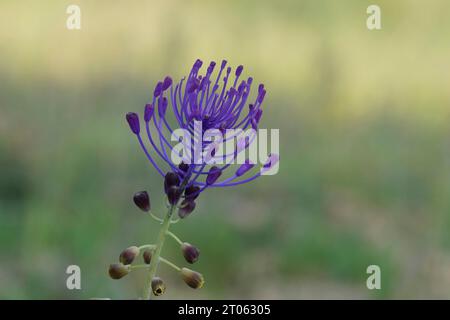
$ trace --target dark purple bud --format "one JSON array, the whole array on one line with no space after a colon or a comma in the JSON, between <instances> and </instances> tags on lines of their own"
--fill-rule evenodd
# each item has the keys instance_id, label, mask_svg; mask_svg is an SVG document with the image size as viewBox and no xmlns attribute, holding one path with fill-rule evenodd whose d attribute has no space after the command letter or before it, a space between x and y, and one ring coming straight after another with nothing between
<instances>
[{"instance_id":1,"label":"dark purple bud","mask_svg":"<svg viewBox=\"0 0 450 320\"><path fill-rule=\"evenodd\" d=\"M247 83L250 88L251 83L252 85L253 80L252 76L251 78L250 76L247 80Z\"/></svg>"},{"instance_id":2,"label":"dark purple bud","mask_svg":"<svg viewBox=\"0 0 450 320\"><path fill-rule=\"evenodd\" d=\"M186 200L185 198L181 204L178 210L178 216L182 219L186 217L191 213L192 213L195 208L196 204L195 204L194 200Z\"/></svg>"},{"instance_id":3,"label":"dark purple bud","mask_svg":"<svg viewBox=\"0 0 450 320\"><path fill-rule=\"evenodd\" d=\"M179 189L178 187L174 186L170 187L169 186L167 193L168 200L171 205L175 205L178 201L180 196Z\"/></svg>"},{"instance_id":4,"label":"dark purple bud","mask_svg":"<svg viewBox=\"0 0 450 320\"><path fill-rule=\"evenodd\" d=\"M198 260L200 252L196 247L186 242L184 242L181 246L182 253L185 259L188 263L192 264Z\"/></svg>"},{"instance_id":5,"label":"dark purple bud","mask_svg":"<svg viewBox=\"0 0 450 320\"><path fill-rule=\"evenodd\" d=\"M168 172L165 176L164 183L164 187L165 193L167 193L169 188L173 186L179 186L180 180L179 175L173 172Z\"/></svg>"},{"instance_id":6,"label":"dark purple bud","mask_svg":"<svg viewBox=\"0 0 450 320\"><path fill-rule=\"evenodd\" d=\"M206 183L207 185L211 185L215 183L220 176L221 176L222 172L218 167L214 166L209 170L209 172L206 179Z\"/></svg>"},{"instance_id":7,"label":"dark purple bud","mask_svg":"<svg viewBox=\"0 0 450 320\"><path fill-rule=\"evenodd\" d=\"M200 193L200 188L197 186L191 185L185 188L184 195L186 200L194 200L198 197Z\"/></svg>"},{"instance_id":8,"label":"dark purple bud","mask_svg":"<svg viewBox=\"0 0 450 320\"><path fill-rule=\"evenodd\" d=\"M139 248L135 246L132 246L128 248L124 250L123 250L119 257L119 260L122 264L127 265L131 264L134 260L139 254L140 252Z\"/></svg>"},{"instance_id":9,"label":"dark purple bud","mask_svg":"<svg viewBox=\"0 0 450 320\"><path fill-rule=\"evenodd\" d=\"M155 85L154 93L154 97L158 97L162 92L163 83L162 82L158 82L156 86Z\"/></svg>"},{"instance_id":10,"label":"dark purple bud","mask_svg":"<svg viewBox=\"0 0 450 320\"><path fill-rule=\"evenodd\" d=\"M231 67L227 67L227 75L231 73Z\"/></svg>"},{"instance_id":11,"label":"dark purple bud","mask_svg":"<svg viewBox=\"0 0 450 320\"><path fill-rule=\"evenodd\" d=\"M147 104L145 105L144 114L144 118L145 122L149 122L152 117L154 112L154 108L152 104Z\"/></svg>"},{"instance_id":12,"label":"dark purple bud","mask_svg":"<svg viewBox=\"0 0 450 320\"><path fill-rule=\"evenodd\" d=\"M162 279L158 277L154 277L152 280L151 285L153 294L156 296L160 296L165 293L166 287Z\"/></svg>"},{"instance_id":13,"label":"dark purple bud","mask_svg":"<svg viewBox=\"0 0 450 320\"><path fill-rule=\"evenodd\" d=\"M237 177L244 175L247 171L251 170L254 166L255 165L249 162L251 161L247 160L246 159L245 163L240 166L236 172L236 176L239 176Z\"/></svg>"},{"instance_id":14,"label":"dark purple bud","mask_svg":"<svg viewBox=\"0 0 450 320\"><path fill-rule=\"evenodd\" d=\"M166 76L163 82L162 87L162 91L164 91L168 89L172 84L172 80L171 77L167 76Z\"/></svg>"},{"instance_id":15,"label":"dark purple bud","mask_svg":"<svg viewBox=\"0 0 450 320\"><path fill-rule=\"evenodd\" d=\"M222 60L221 65L221 69L224 69L227 63L227 61L226 60Z\"/></svg>"},{"instance_id":16,"label":"dark purple bud","mask_svg":"<svg viewBox=\"0 0 450 320\"><path fill-rule=\"evenodd\" d=\"M125 276L130 272L129 267L126 266L121 263L114 263L116 264L111 264L109 268L109 274L112 279L119 279Z\"/></svg>"},{"instance_id":17,"label":"dark purple bud","mask_svg":"<svg viewBox=\"0 0 450 320\"><path fill-rule=\"evenodd\" d=\"M204 284L204 280L203 276L199 273L190 269L184 267L180 270L183 281L190 287L196 289L201 288Z\"/></svg>"},{"instance_id":18,"label":"dark purple bud","mask_svg":"<svg viewBox=\"0 0 450 320\"><path fill-rule=\"evenodd\" d=\"M146 264L150 264L151 262L152 255L152 251L148 249L146 249L143 253L143 259L145 263Z\"/></svg>"},{"instance_id":19,"label":"dark purple bud","mask_svg":"<svg viewBox=\"0 0 450 320\"><path fill-rule=\"evenodd\" d=\"M243 70L243 66L241 65L239 65L236 70L235 73L236 77L239 77L241 74Z\"/></svg>"},{"instance_id":20,"label":"dark purple bud","mask_svg":"<svg viewBox=\"0 0 450 320\"><path fill-rule=\"evenodd\" d=\"M138 207L142 210L148 212L151 208L149 196L147 192L145 191L139 191L141 192L136 192L133 197L133 200L137 207Z\"/></svg>"},{"instance_id":21,"label":"dark purple bud","mask_svg":"<svg viewBox=\"0 0 450 320\"><path fill-rule=\"evenodd\" d=\"M181 162L178 167L179 169L185 173L189 170L189 165L182 162Z\"/></svg>"},{"instance_id":22,"label":"dark purple bud","mask_svg":"<svg viewBox=\"0 0 450 320\"><path fill-rule=\"evenodd\" d=\"M138 133L139 135L140 129L139 118L137 114L133 112L130 112L126 114L126 119L132 132L137 135Z\"/></svg>"}]
</instances>

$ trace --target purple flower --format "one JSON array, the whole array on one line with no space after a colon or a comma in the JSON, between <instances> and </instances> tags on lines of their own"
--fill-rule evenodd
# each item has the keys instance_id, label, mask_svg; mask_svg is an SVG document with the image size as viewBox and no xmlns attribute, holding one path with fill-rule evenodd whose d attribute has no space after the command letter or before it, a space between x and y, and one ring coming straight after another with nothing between
<instances>
[{"instance_id":1,"label":"purple flower","mask_svg":"<svg viewBox=\"0 0 450 320\"><path fill-rule=\"evenodd\" d=\"M171 197L170 202L176 201L180 192L186 200L193 200L208 187L223 187L239 185L256 179L266 170L278 160L273 155L262 169L246 177L255 166L247 159L234 173L228 175L222 174L230 167L232 160L216 166L209 165L206 160L200 163L196 162L189 164L177 164L172 161L171 155L174 148L171 143L171 136L177 128L185 129L192 134L191 144L195 146L194 121L201 122L203 132L209 129L216 129L223 133L228 129L239 129L246 130L252 128L256 130L262 117L262 106L266 93L264 85L260 84L252 102L249 101L253 78L240 79L243 71L243 66L238 66L231 77L231 67L226 67L227 63L224 59L220 65L220 70L213 76L216 63L211 62L203 75L199 73L203 63L199 58L194 64L188 76L177 83L173 82L171 77L167 76L155 86L151 103L145 104L144 113L145 131L152 149L147 148L140 134L140 126L138 114L128 113L126 118L132 131L137 137L140 145L149 160L161 176L166 177L165 190ZM235 159L239 153L247 149L253 141L243 140L231 155ZM211 143L201 142L202 151L209 150ZM165 163L166 169L157 162L155 156ZM216 152L213 148L208 159L214 158ZM169 177L165 172L170 172ZM179 177L179 181L174 177Z\"/></svg>"}]
</instances>

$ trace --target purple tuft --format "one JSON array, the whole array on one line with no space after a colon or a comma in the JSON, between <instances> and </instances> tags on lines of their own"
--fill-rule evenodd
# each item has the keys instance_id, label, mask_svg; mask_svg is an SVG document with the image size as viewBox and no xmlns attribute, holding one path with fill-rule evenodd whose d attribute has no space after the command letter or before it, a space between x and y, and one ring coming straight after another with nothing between
<instances>
[{"instance_id":1,"label":"purple tuft","mask_svg":"<svg viewBox=\"0 0 450 320\"><path fill-rule=\"evenodd\" d=\"M202 155L207 151L207 156L203 158L203 163L191 163L191 157L195 151L193 145L186 155L183 149L183 161L191 164L179 164L174 162L169 155L173 148L169 145L170 135L177 127L185 128L192 132L194 128L194 120L201 122L203 131L214 129L224 133L229 129L238 129L257 128L262 117L262 104L267 91L262 83L256 88L256 100L250 103L251 89L253 78L249 76L246 80L239 79L243 72L243 66L239 65L234 70L235 78L230 81L230 74L233 69L227 65L227 60L220 61L220 69L214 81L211 77L217 63L213 61L208 64L207 70L200 72L203 63L199 58L193 65L189 75L175 84L171 77L167 76L155 86L153 94L153 102L145 105L143 118L146 124L146 129L150 130L152 117L155 123L156 143L149 131L147 136L153 148L149 151L139 135L139 144L149 160L161 176L165 176L168 167L171 172L165 179L164 189L171 203L177 203L182 194L185 202L190 204L180 214L185 215L191 206L195 206L194 199L208 187L223 187L237 185L249 182L258 177L260 173L239 181L233 181L249 171L255 166L247 162L237 168L234 175L226 179L218 180L229 165L205 168L209 161L218 156L214 152L220 148L220 144L210 150L211 143L200 144ZM133 133L138 135L140 131L140 119L136 113L128 113L126 118ZM249 147L250 140L238 141L237 150L234 150L234 156L237 157L237 151L243 151ZM273 156L263 168L265 170L277 161ZM154 156L159 157L165 168L160 167ZM166 120L166 115L174 118L175 122ZM185 144L184 137L178 137L179 142Z\"/></svg>"}]
</instances>

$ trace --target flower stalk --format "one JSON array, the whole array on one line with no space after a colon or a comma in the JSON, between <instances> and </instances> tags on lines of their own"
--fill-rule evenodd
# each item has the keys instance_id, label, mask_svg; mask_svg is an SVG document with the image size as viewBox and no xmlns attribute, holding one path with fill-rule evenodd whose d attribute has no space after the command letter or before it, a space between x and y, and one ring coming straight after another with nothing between
<instances>
[{"instance_id":1,"label":"flower stalk","mask_svg":"<svg viewBox=\"0 0 450 320\"><path fill-rule=\"evenodd\" d=\"M173 211L176 205L171 205L169 208L167 213L162 223L155 249L153 253L147 276L144 287L143 299L147 300L151 300L152 290L151 283L156 274L162 250L168 230L169 230L171 218L173 213Z\"/></svg>"},{"instance_id":2,"label":"flower stalk","mask_svg":"<svg viewBox=\"0 0 450 320\"><path fill-rule=\"evenodd\" d=\"M259 84L254 103L247 103L254 78L240 79L244 66L237 66L233 77L231 67L227 67L227 61L223 59L217 76L212 76L216 63L212 60L203 76L199 72L203 63L199 58L194 64L188 76L174 85L171 77L167 76L156 85L150 102L145 105L144 114L145 130L141 130L141 122L137 113L133 112L126 113L126 119L132 132L136 137L147 158L164 180L164 190L168 207L166 215L162 217L154 214L151 209L150 194L146 191L139 191L134 194L133 201L138 208L160 224L160 229L155 243L128 247L119 255L119 263L110 264L109 275L114 279L120 279L134 270L141 269L147 272L142 298L148 300L154 295L159 296L163 294L166 288L162 279L157 276L159 263L163 262L177 271L188 286L195 289L202 288L205 279L200 273L185 267L181 268L161 256L166 237L170 236L179 244L181 252L187 263L192 264L199 260L200 250L188 242L183 241L169 230L170 225L185 219L195 210L197 198L207 189L240 185L252 181L278 162L278 155L273 154L259 171L250 176L255 165L248 159L229 177L222 174L236 159L237 155L249 147L253 141L239 139L233 152L227 154L224 158L216 155L216 146L206 141L200 141L203 137L203 133L209 130L219 130L222 134L229 129L238 129L242 131L249 129L257 130L262 114L262 105L266 92L264 85ZM175 151L166 134L173 134L175 127L188 131L192 136L181 139L187 152L181 163L177 163L168 155ZM205 151L209 156L200 164L196 160L197 151L202 155ZM148 149L141 137L145 132L153 149ZM209 163L208 159L225 160L218 166ZM160 167L155 156L159 157L169 168ZM165 116L172 109L175 123ZM201 128L199 132L192 132L199 122ZM157 138L151 133L150 126L154 127ZM198 141L201 150L195 149ZM145 264L136 264L142 259ZM211 152L210 146L215 146Z\"/></svg>"}]
</instances>

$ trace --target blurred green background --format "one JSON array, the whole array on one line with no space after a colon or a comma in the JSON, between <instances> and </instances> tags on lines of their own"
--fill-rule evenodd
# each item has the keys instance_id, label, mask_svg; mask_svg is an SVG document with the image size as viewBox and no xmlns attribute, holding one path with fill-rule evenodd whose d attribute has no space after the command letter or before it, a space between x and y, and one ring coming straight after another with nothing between
<instances>
[{"instance_id":1,"label":"blurred green background","mask_svg":"<svg viewBox=\"0 0 450 320\"><path fill-rule=\"evenodd\" d=\"M136 298L141 292L144 273L138 272L117 282L108 278L107 267L126 246L154 241L158 226L136 208L130 199L136 190L150 190L154 211L163 212L161 181L139 148L123 117L127 111L141 112L157 80L169 74L176 80L188 73L196 57L205 61L227 59L232 66L245 65L244 76L251 75L268 88L262 127L280 129L281 160L279 173L236 188L210 190L202 196L193 215L171 229L201 249L201 258L194 268L204 274L207 284L198 292L187 287L171 269L163 268L161 275L168 283L165 298L263 298L286 299L309 298L450 298L450 124L450 41L449 1L362 1L260 1L0 1L0 298ZM369 31L366 27L366 7L375 2L382 9L382 31ZM66 290L66 269L72 263L82 267L82 290ZM72 3L81 6L82 30L66 30L66 7ZM382 289L371 291L366 288L366 268L375 263L382 269ZM163 254L182 265L183 260L174 242L168 240Z\"/></svg>"}]
</instances>

